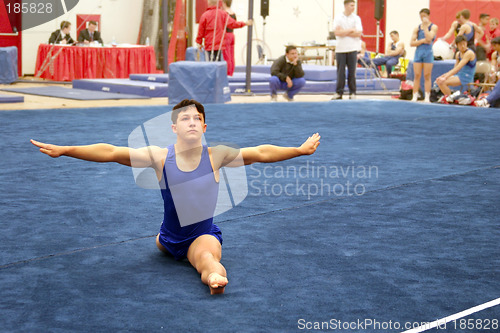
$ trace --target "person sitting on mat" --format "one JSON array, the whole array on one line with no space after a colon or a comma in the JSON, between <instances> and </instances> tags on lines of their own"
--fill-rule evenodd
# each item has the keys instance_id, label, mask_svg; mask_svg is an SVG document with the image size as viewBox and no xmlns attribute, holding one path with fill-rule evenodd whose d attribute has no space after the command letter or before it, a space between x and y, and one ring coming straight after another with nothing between
<instances>
[{"instance_id":1,"label":"person sitting on mat","mask_svg":"<svg viewBox=\"0 0 500 333\"><path fill-rule=\"evenodd\" d=\"M49 39L48 43L51 44L74 44L75 42L70 35L71 23L67 21L62 21L60 25L60 29L57 30L52 33Z\"/></svg>"},{"instance_id":2,"label":"person sitting on mat","mask_svg":"<svg viewBox=\"0 0 500 333\"><path fill-rule=\"evenodd\" d=\"M399 58L403 55L405 51L404 44L399 38L399 33L396 31L391 31L390 35L392 42L387 45L386 53L384 57L376 58L371 60L378 72L378 66L385 65L387 73L387 77L389 77L392 71L392 67L397 65L399 62Z\"/></svg>"},{"instance_id":3,"label":"person sitting on mat","mask_svg":"<svg viewBox=\"0 0 500 333\"><path fill-rule=\"evenodd\" d=\"M237 149L221 145L210 147L202 144L202 138L207 128L204 108L202 104L194 100L185 99L173 107L171 130L177 135L176 143L164 148L153 146L136 149L125 147L118 147L103 143L84 146L61 146L30 140L34 145L40 148L41 152L53 157L67 156L79 159L96 162L113 162L137 168L152 168L156 173L164 203L164 219L159 233L156 238L156 244L159 250L172 255L177 261L186 258L201 275L202 282L209 286L211 294L223 293L228 281L225 267L220 263L222 238L220 229L213 223L213 219L219 183L219 169L225 166L233 167L258 163L272 163L314 153L320 143L320 135L316 132L299 147L285 147L266 145Z\"/></svg>"},{"instance_id":4,"label":"person sitting on mat","mask_svg":"<svg viewBox=\"0 0 500 333\"><path fill-rule=\"evenodd\" d=\"M88 24L88 28L81 31L78 37L78 42L81 43L88 44L95 41L99 42L100 44L104 44L99 31L95 30L97 29L97 22L93 21L89 21Z\"/></svg>"},{"instance_id":5,"label":"person sitting on mat","mask_svg":"<svg viewBox=\"0 0 500 333\"><path fill-rule=\"evenodd\" d=\"M451 93L449 86L459 86L466 87L467 84L473 82L476 64L476 56L473 50L468 47L466 36L460 35L455 38L455 43L459 51L455 56L456 60L454 68L436 79L436 82L443 94L449 96Z\"/></svg>"},{"instance_id":6,"label":"person sitting on mat","mask_svg":"<svg viewBox=\"0 0 500 333\"><path fill-rule=\"evenodd\" d=\"M208 9L201 15L198 28L198 32L196 40L199 50L204 44L204 49L209 53L208 61L221 61L222 50L226 47L224 42L226 30L227 28L232 29L241 28L245 26L250 26L254 23L251 19L246 22L240 22L233 19L219 4L219 0L208 0Z\"/></svg>"},{"instance_id":7,"label":"person sitting on mat","mask_svg":"<svg viewBox=\"0 0 500 333\"><path fill-rule=\"evenodd\" d=\"M294 96L303 88L306 82L296 46L291 45L287 46L285 55L281 56L274 61L271 67L271 77L269 80L272 101L277 101L277 90L285 90L284 98L289 101L293 101Z\"/></svg>"}]
</instances>

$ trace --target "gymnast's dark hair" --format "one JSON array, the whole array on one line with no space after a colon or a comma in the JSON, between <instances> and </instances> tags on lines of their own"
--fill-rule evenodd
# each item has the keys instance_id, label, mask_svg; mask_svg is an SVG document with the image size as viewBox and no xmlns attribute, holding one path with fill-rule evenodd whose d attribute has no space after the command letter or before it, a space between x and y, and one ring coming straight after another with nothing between
<instances>
[{"instance_id":1,"label":"gymnast's dark hair","mask_svg":"<svg viewBox=\"0 0 500 333\"><path fill-rule=\"evenodd\" d=\"M460 35L456 37L455 40L455 44L459 45L457 44L461 42L467 41L466 37L462 35Z\"/></svg>"},{"instance_id":2,"label":"gymnast's dark hair","mask_svg":"<svg viewBox=\"0 0 500 333\"><path fill-rule=\"evenodd\" d=\"M420 10L419 14L426 13L424 14L430 15L430 10L428 8L424 8Z\"/></svg>"},{"instance_id":3,"label":"gymnast's dark hair","mask_svg":"<svg viewBox=\"0 0 500 333\"><path fill-rule=\"evenodd\" d=\"M203 122L205 122L205 113L203 105L197 101L192 99L191 100L187 99L183 100L173 107L171 118L173 124L176 124L178 117L179 114L182 110L191 105L194 105L199 113L201 114L203 118Z\"/></svg>"}]
</instances>

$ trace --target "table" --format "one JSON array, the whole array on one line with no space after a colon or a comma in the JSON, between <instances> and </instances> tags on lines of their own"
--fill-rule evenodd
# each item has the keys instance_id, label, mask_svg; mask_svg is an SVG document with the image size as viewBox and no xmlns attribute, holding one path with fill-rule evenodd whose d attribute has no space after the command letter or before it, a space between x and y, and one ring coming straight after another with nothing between
<instances>
[{"instance_id":1,"label":"table","mask_svg":"<svg viewBox=\"0 0 500 333\"><path fill-rule=\"evenodd\" d=\"M71 81L76 79L89 78L128 78L129 74L150 73L156 73L156 59L154 46L99 47L54 45L45 44L40 44L38 50L35 71L35 76L50 80L63 81Z\"/></svg>"},{"instance_id":2,"label":"table","mask_svg":"<svg viewBox=\"0 0 500 333\"><path fill-rule=\"evenodd\" d=\"M299 51L299 58L301 61L316 60L322 60L324 65L331 65L330 62L334 63L333 62L335 47L335 45L320 45L306 45L296 46ZM316 50L316 55L307 55L306 52L312 50ZM321 50L325 50L324 55L320 55L319 52ZM328 55L330 51L332 54L331 61Z\"/></svg>"}]
</instances>

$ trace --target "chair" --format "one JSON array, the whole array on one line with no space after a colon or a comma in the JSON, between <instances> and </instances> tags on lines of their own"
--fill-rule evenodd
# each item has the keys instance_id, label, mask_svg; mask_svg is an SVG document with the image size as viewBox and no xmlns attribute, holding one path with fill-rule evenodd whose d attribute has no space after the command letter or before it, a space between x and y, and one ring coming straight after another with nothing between
<instances>
[{"instance_id":1,"label":"chair","mask_svg":"<svg viewBox=\"0 0 500 333\"><path fill-rule=\"evenodd\" d=\"M468 85L470 90L470 86L476 86L481 87L479 94L483 93L485 90L485 88L490 88L495 86L495 84L489 83L487 83L488 79L488 74L490 73L491 69L491 64L487 61L477 61L475 70L475 74L484 74L484 77L483 82L477 82L469 83Z\"/></svg>"}]
</instances>

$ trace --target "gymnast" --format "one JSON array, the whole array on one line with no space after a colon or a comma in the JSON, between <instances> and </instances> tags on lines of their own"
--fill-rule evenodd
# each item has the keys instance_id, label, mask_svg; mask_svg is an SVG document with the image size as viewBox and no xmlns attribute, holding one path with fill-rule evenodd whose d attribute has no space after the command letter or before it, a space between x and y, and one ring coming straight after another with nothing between
<instances>
[{"instance_id":1,"label":"gymnast","mask_svg":"<svg viewBox=\"0 0 500 333\"><path fill-rule=\"evenodd\" d=\"M211 294L222 294L228 282L225 267L220 263L222 238L220 229L213 223L213 219L219 183L219 169L224 166L235 167L259 162L264 163L276 162L314 153L320 143L320 135L316 132L299 147L285 147L266 145L237 149L222 145L211 147L202 144L202 137L207 128L204 108L202 104L194 100L185 99L174 107L172 113L172 131L177 137L176 143L165 148L150 146L137 149L126 147L119 147L102 143L84 146L60 146L31 140L32 144L40 148L41 152L53 157L66 156L94 162L114 162L128 166L140 168L150 167L154 170L159 182L164 203L164 219L156 239L156 245L161 251L171 255L177 260L187 259L200 275L203 283L209 286Z\"/></svg>"}]
</instances>

